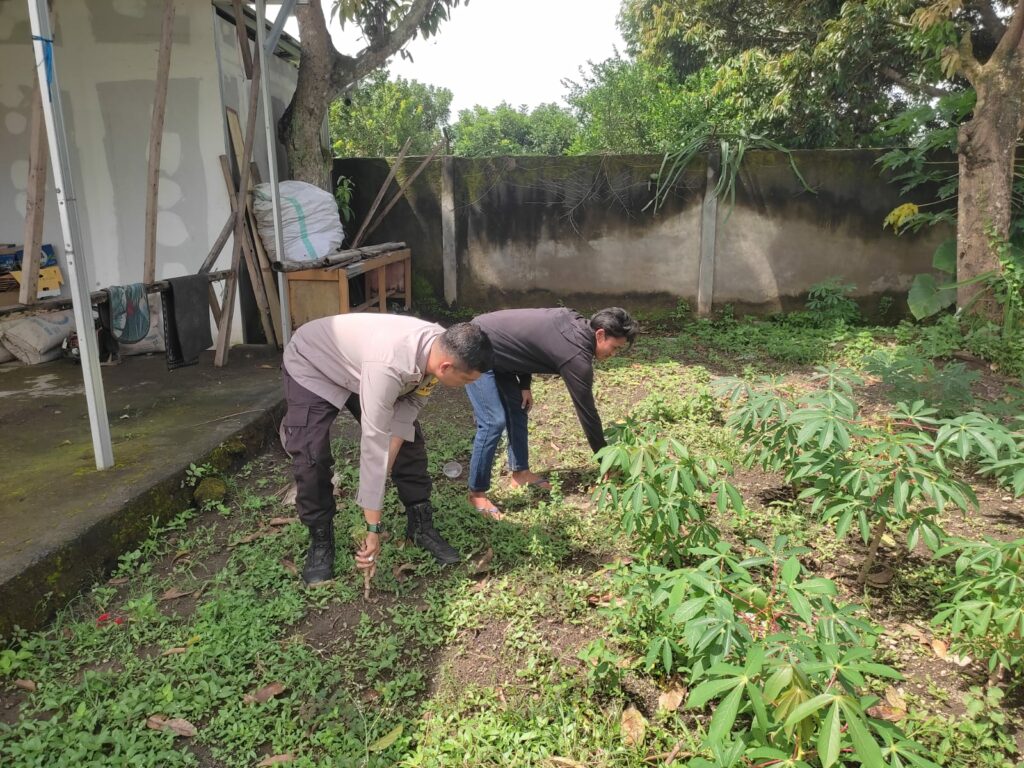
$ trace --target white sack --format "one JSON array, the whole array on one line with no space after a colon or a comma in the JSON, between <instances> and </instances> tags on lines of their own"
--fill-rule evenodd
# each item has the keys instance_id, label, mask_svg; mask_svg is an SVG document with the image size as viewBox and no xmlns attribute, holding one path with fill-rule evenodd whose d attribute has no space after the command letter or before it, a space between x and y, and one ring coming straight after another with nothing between
<instances>
[{"instance_id":1,"label":"white sack","mask_svg":"<svg viewBox=\"0 0 1024 768\"><path fill-rule=\"evenodd\" d=\"M283 181L279 185L283 245L286 259L294 261L312 261L339 250L344 239L344 235L336 201L331 194L313 185L297 181ZM280 260L276 252L273 211L270 184L259 184L253 190L253 205L258 231L267 252L272 260Z\"/></svg>"},{"instance_id":2,"label":"white sack","mask_svg":"<svg viewBox=\"0 0 1024 768\"><path fill-rule=\"evenodd\" d=\"M73 312L69 310L61 312L51 313L18 320L4 326L2 333L2 344L16 357L24 363L32 365L56 359L61 356L61 345L75 328Z\"/></svg>"}]
</instances>

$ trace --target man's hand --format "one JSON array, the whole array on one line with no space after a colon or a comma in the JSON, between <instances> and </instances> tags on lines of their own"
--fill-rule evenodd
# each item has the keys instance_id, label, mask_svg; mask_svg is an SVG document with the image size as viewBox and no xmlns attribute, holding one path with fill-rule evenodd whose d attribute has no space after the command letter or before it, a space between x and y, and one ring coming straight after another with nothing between
<instances>
[{"instance_id":1,"label":"man's hand","mask_svg":"<svg viewBox=\"0 0 1024 768\"><path fill-rule=\"evenodd\" d=\"M532 391L528 389L524 390L521 390L522 398L522 409L528 413L533 407L533 402Z\"/></svg>"},{"instance_id":2,"label":"man's hand","mask_svg":"<svg viewBox=\"0 0 1024 768\"><path fill-rule=\"evenodd\" d=\"M380 550L380 538L379 534L371 532L366 532L366 538L356 554L356 564L358 569L365 571L369 571L371 577L375 572L377 564L377 560Z\"/></svg>"}]
</instances>

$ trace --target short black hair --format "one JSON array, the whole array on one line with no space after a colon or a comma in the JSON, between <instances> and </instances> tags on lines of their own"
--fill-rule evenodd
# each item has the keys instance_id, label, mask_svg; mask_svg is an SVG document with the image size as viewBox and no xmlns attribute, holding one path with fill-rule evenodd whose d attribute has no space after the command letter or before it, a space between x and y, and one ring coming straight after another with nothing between
<instances>
[{"instance_id":1,"label":"short black hair","mask_svg":"<svg viewBox=\"0 0 1024 768\"><path fill-rule=\"evenodd\" d=\"M456 324L448 328L441 336L441 341L445 349L456 358L456 367L463 371L476 371L483 373L490 371L493 367L494 357L493 346L488 336L480 327L468 322Z\"/></svg>"},{"instance_id":2,"label":"short black hair","mask_svg":"<svg viewBox=\"0 0 1024 768\"><path fill-rule=\"evenodd\" d=\"M633 344L639 332L639 325L630 315L627 311L619 307L608 307L597 312L590 318L590 325L593 330L604 330L606 335L616 338L625 338L629 344Z\"/></svg>"}]
</instances>

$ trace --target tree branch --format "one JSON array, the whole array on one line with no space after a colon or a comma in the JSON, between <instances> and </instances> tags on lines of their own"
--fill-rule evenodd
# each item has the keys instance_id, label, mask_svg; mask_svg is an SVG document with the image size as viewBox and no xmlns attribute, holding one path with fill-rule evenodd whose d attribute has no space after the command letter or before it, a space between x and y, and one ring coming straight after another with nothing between
<instances>
[{"instance_id":1,"label":"tree branch","mask_svg":"<svg viewBox=\"0 0 1024 768\"><path fill-rule=\"evenodd\" d=\"M951 94L948 90L927 84L919 84L909 80L901 73L889 66L882 66L881 72L884 76L907 91L919 93L938 98Z\"/></svg>"},{"instance_id":2,"label":"tree branch","mask_svg":"<svg viewBox=\"0 0 1024 768\"><path fill-rule=\"evenodd\" d=\"M1009 25L999 42L990 60L1001 62L1006 61L1020 45L1024 29L1024 0L1018 0Z\"/></svg>"},{"instance_id":3,"label":"tree branch","mask_svg":"<svg viewBox=\"0 0 1024 768\"><path fill-rule=\"evenodd\" d=\"M984 28L993 41L999 41L1006 31L1006 27L999 18L990 0L974 0L971 5L978 11L981 17Z\"/></svg>"},{"instance_id":4,"label":"tree branch","mask_svg":"<svg viewBox=\"0 0 1024 768\"><path fill-rule=\"evenodd\" d=\"M336 94L355 81L367 75L382 66L410 40L414 37L420 25L435 6L438 0L413 0L412 5L407 13L396 26L355 57L345 56L335 51L331 77L332 91Z\"/></svg>"},{"instance_id":5,"label":"tree branch","mask_svg":"<svg viewBox=\"0 0 1024 768\"><path fill-rule=\"evenodd\" d=\"M976 83L981 73L982 66L974 55L973 50L973 46L970 31L965 31L961 38L958 51L961 67L966 78L973 85Z\"/></svg>"}]
</instances>

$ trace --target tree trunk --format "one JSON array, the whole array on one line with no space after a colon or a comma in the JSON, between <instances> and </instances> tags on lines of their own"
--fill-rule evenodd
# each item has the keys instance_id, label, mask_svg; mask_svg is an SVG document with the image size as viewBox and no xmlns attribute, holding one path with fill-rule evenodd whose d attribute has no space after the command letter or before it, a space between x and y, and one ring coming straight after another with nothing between
<instances>
[{"instance_id":1,"label":"tree trunk","mask_svg":"<svg viewBox=\"0 0 1024 768\"><path fill-rule=\"evenodd\" d=\"M1011 218L1011 198L1016 145L1024 123L1024 53L1021 42L1021 30L1024 25L1024 0L1016 6L1013 18L995 53L982 65L973 58L969 33L962 42L961 59L966 77L976 91L977 99L972 119L961 126L958 136L959 171L959 188L957 234L957 280L964 281L990 271L1001 271L995 246L1008 237ZM959 286L957 296L958 306L1000 324L1002 312L991 291L980 283Z\"/></svg>"},{"instance_id":2,"label":"tree trunk","mask_svg":"<svg viewBox=\"0 0 1024 768\"><path fill-rule=\"evenodd\" d=\"M330 191L331 171L330 165L331 153L322 147L322 130L329 106L334 97L331 76L335 51L329 35L321 4L317 1L306 4L297 4L295 10L302 46L296 89L291 101L281 119L279 127L286 150L291 177Z\"/></svg>"}]
</instances>

